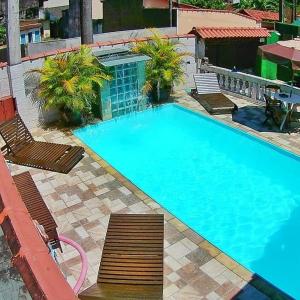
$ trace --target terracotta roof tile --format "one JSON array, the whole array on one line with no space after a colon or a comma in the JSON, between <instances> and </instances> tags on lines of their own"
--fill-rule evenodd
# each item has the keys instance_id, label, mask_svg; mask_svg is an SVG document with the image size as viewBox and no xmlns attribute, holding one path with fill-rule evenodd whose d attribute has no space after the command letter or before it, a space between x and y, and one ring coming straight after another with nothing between
<instances>
[{"instance_id":1,"label":"terracotta roof tile","mask_svg":"<svg viewBox=\"0 0 300 300\"><path fill-rule=\"evenodd\" d=\"M87 45L87 46L91 48L95 47L112 46L116 45L133 43L138 42L142 42L147 41L151 39L151 37L142 37L140 38L134 38L124 39L109 41L101 42L97 42L93 44ZM39 53L35 55L28 57L23 57L22 60L23 62L36 59L43 57L46 57L58 54L74 51L76 51L80 49L80 47L72 47L70 48L66 48L44 52ZM178 34L174 34L172 35L167 35L163 36L164 39L168 39L191 38L195 38L195 34L184 34L176 35ZM0 63L0 68L3 67L7 66L7 65L6 61L5 63Z\"/></svg>"},{"instance_id":2,"label":"terracotta roof tile","mask_svg":"<svg viewBox=\"0 0 300 300\"><path fill-rule=\"evenodd\" d=\"M240 12L245 14L259 21L267 20L272 21L279 21L279 13L277 12L269 11L265 11L250 9L244 9L240 11Z\"/></svg>"},{"instance_id":3,"label":"terracotta roof tile","mask_svg":"<svg viewBox=\"0 0 300 300\"><path fill-rule=\"evenodd\" d=\"M264 28L244 27L232 27L234 28L226 27L202 27L200 28L193 28L193 30L189 33L192 33L204 39L208 39L237 38L264 38L269 36L269 34L268 30Z\"/></svg>"},{"instance_id":4,"label":"terracotta roof tile","mask_svg":"<svg viewBox=\"0 0 300 300\"><path fill-rule=\"evenodd\" d=\"M0 68L3 68L7 66L7 62L0 62Z\"/></svg>"},{"instance_id":5,"label":"terracotta roof tile","mask_svg":"<svg viewBox=\"0 0 300 300\"><path fill-rule=\"evenodd\" d=\"M23 31L36 28L41 28L42 26L43 25L35 20L30 20L22 21L21 19L20 24L20 30Z\"/></svg>"}]
</instances>

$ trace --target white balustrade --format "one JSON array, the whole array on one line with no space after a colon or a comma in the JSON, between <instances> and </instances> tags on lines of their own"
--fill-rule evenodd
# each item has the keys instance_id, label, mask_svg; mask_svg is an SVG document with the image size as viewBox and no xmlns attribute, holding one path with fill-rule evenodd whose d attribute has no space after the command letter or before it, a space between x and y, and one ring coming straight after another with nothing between
<instances>
[{"instance_id":1,"label":"white balustrade","mask_svg":"<svg viewBox=\"0 0 300 300\"><path fill-rule=\"evenodd\" d=\"M261 77L245 73L232 71L232 70L211 65L202 65L200 72L213 72L217 74L219 82L221 89L226 90L230 92L244 96L260 101L264 101L263 94L271 95L271 90L265 87L271 85L275 85L279 86L282 92L291 93L291 89L294 94L300 95L300 88L294 87L288 85L283 82L266 79Z\"/></svg>"}]
</instances>

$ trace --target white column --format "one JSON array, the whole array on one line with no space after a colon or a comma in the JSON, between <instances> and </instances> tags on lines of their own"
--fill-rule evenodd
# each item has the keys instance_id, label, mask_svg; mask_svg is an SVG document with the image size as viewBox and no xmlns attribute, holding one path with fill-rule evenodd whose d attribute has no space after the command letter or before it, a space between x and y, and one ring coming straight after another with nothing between
<instances>
[{"instance_id":1,"label":"white column","mask_svg":"<svg viewBox=\"0 0 300 300\"><path fill-rule=\"evenodd\" d=\"M19 6L19 0L6 0L6 21L7 37L8 57L8 61L7 72L9 81L10 93L16 99L18 111L24 121L29 128L36 127L38 120L38 113L36 108L31 104L30 100L26 97L25 93L24 78L24 70L21 59L20 37Z\"/></svg>"}]
</instances>

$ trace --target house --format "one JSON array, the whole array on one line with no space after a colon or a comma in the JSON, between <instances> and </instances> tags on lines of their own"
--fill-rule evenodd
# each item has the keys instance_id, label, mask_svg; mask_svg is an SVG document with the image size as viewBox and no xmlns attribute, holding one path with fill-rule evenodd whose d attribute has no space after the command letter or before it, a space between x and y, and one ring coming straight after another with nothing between
<instances>
[{"instance_id":1,"label":"house","mask_svg":"<svg viewBox=\"0 0 300 300\"><path fill-rule=\"evenodd\" d=\"M262 27L264 27L270 29L274 29L275 23L275 22L279 22L279 14L278 12L268 11L264 11L252 9L242 9L238 11L240 12L239 13L243 14L252 18L255 19L261 23Z\"/></svg>"},{"instance_id":2,"label":"house","mask_svg":"<svg viewBox=\"0 0 300 300\"><path fill-rule=\"evenodd\" d=\"M154 28L170 27L170 21L169 0L105 0L103 3L103 32L107 32L139 29L150 28ZM173 26L176 26L176 12L177 8L195 8L195 6L182 3L176 0L177 1L173 1Z\"/></svg>"},{"instance_id":3,"label":"house","mask_svg":"<svg viewBox=\"0 0 300 300\"><path fill-rule=\"evenodd\" d=\"M197 28L195 26L191 32L197 36L197 51L199 59L206 57L208 58L211 64L222 67L231 69L236 68L239 70L251 69L255 66L258 46L269 36L269 32L264 28L238 27L228 28L230 27L201 27Z\"/></svg>"},{"instance_id":4,"label":"house","mask_svg":"<svg viewBox=\"0 0 300 300\"><path fill-rule=\"evenodd\" d=\"M21 20L20 23L20 44L25 45L29 43L36 43L41 41L41 36L42 36L41 32L42 24L37 20Z\"/></svg>"},{"instance_id":5,"label":"house","mask_svg":"<svg viewBox=\"0 0 300 300\"><path fill-rule=\"evenodd\" d=\"M30 18L36 18L38 17L39 7L42 3L42 0L19 0L19 4L20 16L21 19ZM5 14L5 0L0 0L0 21L3 22L4 22Z\"/></svg>"},{"instance_id":6,"label":"house","mask_svg":"<svg viewBox=\"0 0 300 300\"><path fill-rule=\"evenodd\" d=\"M177 34L183 34L190 33L195 34L197 38L196 49L196 55L197 59L208 58L210 63L214 65L231 69L235 67L240 70L250 69L255 67L258 46L264 43L269 34L267 29L261 27L261 22L253 18L234 11L222 10L200 9L177 9Z\"/></svg>"},{"instance_id":7,"label":"house","mask_svg":"<svg viewBox=\"0 0 300 300\"><path fill-rule=\"evenodd\" d=\"M253 28L261 27L260 21L231 10L200 9L187 9L179 8L177 11L176 21L177 29L177 34L185 34L189 32L194 27L230 27L228 28L237 27L248 27Z\"/></svg>"},{"instance_id":8,"label":"house","mask_svg":"<svg viewBox=\"0 0 300 300\"><path fill-rule=\"evenodd\" d=\"M68 0L45 0L43 5L40 9L40 17L48 21L48 25L43 25L48 28L43 32L46 36L67 38L76 37L80 36L80 1ZM93 30L94 34L101 33L102 31L103 8L102 7L103 5L101 0L92 0L92 8Z\"/></svg>"}]
</instances>

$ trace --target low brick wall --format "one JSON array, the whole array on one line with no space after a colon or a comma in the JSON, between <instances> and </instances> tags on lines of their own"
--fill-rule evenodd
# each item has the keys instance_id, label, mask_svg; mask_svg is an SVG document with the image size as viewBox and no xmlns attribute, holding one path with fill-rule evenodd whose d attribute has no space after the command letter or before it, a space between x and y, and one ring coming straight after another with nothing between
<instances>
[{"instance_id":1,"label":"low brick wall","mask_svg":"<svg viewBox=\"0 0 300 300\"><path fill-rule=\"evenodd\" d=\"M8 170L2 155L0 153L0 224L5 235L5 237L13 255L12 261L13 265L17 268L22 277L25 284L32 298L32 299L65 300L78 299L73 292L71 288L63 276L57 265L48 253L48 249L42 240L37 231Z\"/></svg>"}]
</instances>

